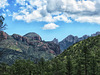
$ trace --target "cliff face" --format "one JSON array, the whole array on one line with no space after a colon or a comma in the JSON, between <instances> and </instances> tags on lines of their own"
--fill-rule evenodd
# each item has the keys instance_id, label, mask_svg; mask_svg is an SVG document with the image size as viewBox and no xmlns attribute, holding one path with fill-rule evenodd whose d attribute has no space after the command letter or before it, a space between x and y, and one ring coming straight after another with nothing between
<instances>
[{"instance_id":1,"label":"cliff face","mask_svg":"<svg viewBox=\"0 0 100 75\"><path fill-rule=\"evenodd\" d=\"M0 31L0 42L1 40L0 45L0 55L1 53L0 58L0 62L2 62L13 63L16 59L20 58L25 59L32 59L30 60L40 59L42 57L46 60L52 59L53 58L57 55L60 54L60 49L59 45L55 44L56 43L50 42L42 41L42 39L38 34L31 32L33 33L29 33L23 36L16 34L11 35L11 36L6 33L2 31L1 33Z\"/></svg>"}]
</instances>

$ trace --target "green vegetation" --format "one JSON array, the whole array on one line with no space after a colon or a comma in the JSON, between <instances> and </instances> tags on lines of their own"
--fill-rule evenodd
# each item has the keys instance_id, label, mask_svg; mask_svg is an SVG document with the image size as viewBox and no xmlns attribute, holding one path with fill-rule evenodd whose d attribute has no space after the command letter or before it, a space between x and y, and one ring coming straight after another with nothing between
<instances>
[{"instance_id":1,"label":"green vegetation","mask_svg":"<svg viewBox=\"0 0 100 75\"><path fill-rule=\"evenodd\" d=\"M59 55L55 58L51 60L47 61L45 61L42 57L40 60L36 60L33 62L29 60L16 60L16 61L13 65L9 66L5 64L1 64L0 67L0 74L3 75L100 75L100 34L99 36L93 37L91 37L83 41L81 41L77 43L70 47L61 54Z\"/></svg>"}]
</instances>

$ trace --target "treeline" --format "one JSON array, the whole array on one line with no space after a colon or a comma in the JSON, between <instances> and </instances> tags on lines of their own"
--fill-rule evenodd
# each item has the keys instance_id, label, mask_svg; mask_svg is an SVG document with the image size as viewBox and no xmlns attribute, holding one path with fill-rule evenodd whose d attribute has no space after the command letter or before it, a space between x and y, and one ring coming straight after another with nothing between
<instances>
[{"instance_id":1,"label":"treeline","mask_svg":"<svg viewBox=\"0 0 100 75\"><path fill-rule=\"evenodd\" d=\"M66 70L65 66L66 66L64 63L59 60L52 60L52 62L50 61L45 61L42 57L39 62L35 63L29 60L16 60L16 61L13 65L9 66L10 65L4 64L5 63L0 64L0 75L66 75L67 70Z\"/></svg>"},{"instance_id":2,"label":"treeline","mask_svg":"<svg viewBox=\"0 0 100 75\"><path fill-rule=\"evenodd\" d=\"M57 58L54 59L50 61L45 61L42 57L39 62L35 62L35 63L29 60L16 60L16 62L12 65L9 66L9 65L2 63L0 65L0 75L100 75L100 59L97 58L99 57L91 57L90 54L87 54L89 53L84 51L84 55L83 53L84 56L79 57L76 59L72 59L75 57L70 55L68 56L64 56L63 60L61 57L60 60ZM85 50L87 50L86 48Z\"/></svg>"}]
</instances>

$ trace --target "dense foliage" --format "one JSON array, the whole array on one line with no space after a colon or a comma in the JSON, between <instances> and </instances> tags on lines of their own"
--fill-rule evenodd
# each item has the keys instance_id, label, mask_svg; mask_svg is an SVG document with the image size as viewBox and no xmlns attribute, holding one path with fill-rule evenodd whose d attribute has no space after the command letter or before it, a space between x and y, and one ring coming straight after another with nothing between
<instances>
[{"instance_id":1,"label":"dense foliage","mask_svg":"<svg viewBox=\"0 0 100 75\"><path fill-rule=\"evenodd\" d=\"M99 36L93 37L91 37L83 41L81 41L78 43L77 43L70 47L66 50L60 55L56 57L56 58L49 61L45 61L42 57L39 61L36 62L35 60L35 63L31 61L27 60L17 60L13 65L9 66L5 64L1 64L0 67L0 74L3 75L100 75L100 34Z\"/></svg>"}]
</instances>

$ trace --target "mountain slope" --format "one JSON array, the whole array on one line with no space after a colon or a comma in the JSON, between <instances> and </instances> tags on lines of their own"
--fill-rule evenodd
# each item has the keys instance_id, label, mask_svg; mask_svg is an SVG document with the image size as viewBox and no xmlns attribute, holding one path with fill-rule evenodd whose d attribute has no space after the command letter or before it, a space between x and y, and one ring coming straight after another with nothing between
<instances>
[{"instance_id":1,"label":"mountain slope","mask_svg":"<svg viewBox=\"0 0 100 75\"><path fill-rule=\"evenodd\" d=\"M6 33L2 31L0 33L0 52L2 55L0 57L0 62L4 62L11 63L15 61L16 59L20 58L25 59L29 59L33 60L42 58L42 57L46 60L52 59L53 58L57 55L60 54L60 47L52 42L50 42L42 41L42 39L38 34L31 32L33 33L29 33L23 36L16 34L11 35L11 36Z\"/></svg>"},{"instance_id":2,"label":"mountain slope","mask_svg":"<svg viewBox=\"0 0 100 75\"><path fill-rule=\"evenodd\" d=\"M84 40L72 45L73 46L71 46L61 54L57 56L55 60L59 60L64 63L68 65L70 66L67 66L67 71L69 67L72 71L69 72L74 73L72 72L76 73L75 75L79 74L80 75L100 75L100 35L97 36L93 37L89 37L88 39Z\"/></svg>"},{"instance_id":3,"label":"mountain slope","mask_svg":"<svg viewBox=\"0 0 100 75\"><path fill-rule=\"evenodd\" d=\"M97 33L90 35L92 36L85 35L79 38L79 37L71 35L68 36L60 42L59 43L60 48L62 51L62 52L69 47L75 43L76 43L83 40L87 39L87 38L95 36L100 35L100 32L95 32Z\"/></svg>"},{"instance_id":4,"label":"mountain slope","mask_svg":"<svg viewBox=\"0 0 100 75\"><path fill-rule=\"evenodd\" d=\"M37 61L37 64L28 60L27 61L25 60L18 60L11 66L6 65L4 64L0 64L0 68L1 70L0 72L2 75L6 73L8 75L21 75L19 74L23 75L27 74L28 75L32 74L35 75L100 75L100 35L95 37L90 37L87 39L74 44L75 45L70 46L69 48L59 55L53 59L49 61L45 61L42 57L38 63Z\"/></svg>"},{"instance_id":5,"label":"mountain slope","mask_svg":"<svg viewBox=\"0 0 100 75\"><path fill-rule=\"evenodd\" d=\"M81 55L79 54L80 53L84 52L81 50L84 50L84 47L88 48L86 49L89 50L90 53L93 53L98 56L99 56L100 50L100 35L93 37L89 37L89 38L74 44L71 46L61 54L60 53L59 57L63 57L68 54L71 55L69 54L73 55L72 54L75 56L77 52L78 54L77 55ZM97 54L95 54L95 53L96 53Z\"/></svg>"}]
</instances>

